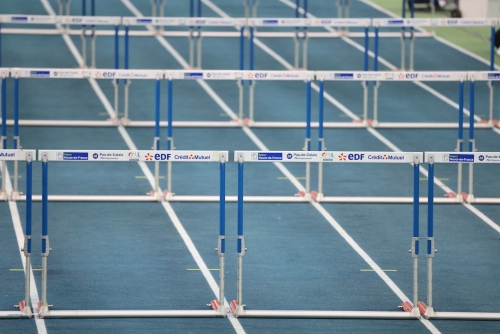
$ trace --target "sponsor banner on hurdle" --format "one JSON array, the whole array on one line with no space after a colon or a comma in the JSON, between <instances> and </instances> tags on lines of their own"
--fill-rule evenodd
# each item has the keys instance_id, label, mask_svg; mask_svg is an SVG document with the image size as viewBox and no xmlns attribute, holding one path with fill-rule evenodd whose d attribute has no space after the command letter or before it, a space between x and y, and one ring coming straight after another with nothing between
<instances>
[{"instance_id":1,"label":"sponsor banner on hurdle","mask_svg":"<svg viewBox=\"0 0 500 334\"><path fill-rule=\"evenodd\" d=\"M160 70L123 70L101 69L54 69L32 68L13 68L11 71L11 77L28 78L81 78L108 79L163 79L163 75L164 71Z\"/></svg>"},{"instance_id":2,"label":"sponsor banner on hurdle","mask_svg":"<svg viewBox=\"0 0 500 334\"><path fill-rule=\"evenodd\" d=\"M229 18L197 17L199 18L183 17L123 17L121 22L125 25L138 25L142 26L146 25L165 26L225 26L227 27L240 26L245 24L245 19L239 18Z\"/></svg>"},{"instance_id":3,"label":"sponsor banner on hurdle","mask_svg":"<svg viewBox=\"0 0 500 334\"><path fill-rule=\"evenodd\" d=\"M245 71L223 70L201 70L197 71L165 71L165 78L179 79L182 80L195 80L199 79L208 80L287 80L299 80L301 81L314 79L314 72L302 71Z\"/></svg>"},{"instance_id":4,"label":"sponsor banner on hurdle","mask_svg":"<svg viewBox=\"0 0 500 334\"><path fill-rule=\"evenodd\" d=\"M83 70L83 78L106 79L159 79L163 79L163 75L164 71L158 70L123 70L101 69L96 69L92 70Z\"/></svg>"},{"instance_id":5,"label":"sponsor banner on hurdle","mask_svg":"<svg viewBox=\"0 0 500 334\"><path fill-rule=\"evenodd\" d=\"M58 69L36 68L12 68L11 71L11 77L28 78L84 78L83 74L83 70L79 69Z\"/></svg>"},{"instance_id":6,"label":"sponsor banner on hurdle","mask_svg":"<svg viewBox=\"0 0 500 334\"><path fill-rule=\"evenodd\" d=\"M432 25L437 26L458 26L462 27L469 26L485 26L489 27L498 25L498 18L465 18L461 19L457 18L444 18L440 19L432 19Z\"/></svg>"},{"instance_id":7,"label":"sponsor banner on hurdle","mask_svg":"<svg viewBox=\"0 0 500 334\"><path fill-rule=\"evenodd\" d=\"M370 71L334 71L336 72L328 71L320 71L316 72L316 79L331 81L365 81L369 80L384 81L456 81L467 80L467 72L396 72L392 71L388 72Z\"/></svg>"},{"instance_id":8,"label":"sponsor banner on hurdle","mask_svg":"<svg viewBox=\"0 0 500 334\"><path fill-rule=\"evenodd\" d=\"M28 150L6 149L1 149L0 152L0 161L24 161L27 159L27 155L31 153L32 160L36 160L36 150Z\"/></svg>"},{"instance_id":9,"label":"sponsor banner on hurdle","mask_svg":"<svg viewBox=\"0 0 500 334\"><path fill-rule=\"evenodd\" d=\"M371 24L375 27L405 27L426 26L432 26L432 19L418 18L414 19L394 18L389 19L373 19Z\"/></svg>"},{"instance_id":10,"label":"sponsor banner on hurdle","mask_svg":"<svg viewBox=\"0 0 500 334\"><path fill-rule=\"evenodd\" d=\"M249 20L249 26L266 27L271 27L275 26L284 27L309 27L307 26L316 27L366 27L371 25L371 19L365 18L358 19L356 18L351 19L349 18L337 19L339 18L318 18L314 19L302 18L254 18Z\"/></svg>"},{"instance_id":11,"label":"sponsor banner on hurdle","mask_svg":"<svg viewBox=\"0 0 500 334\"><path fill-rule=\"evenodd\" d=\"M425 152L425 162L430 163L429 155L433 155L434 163L500 163L500 152L465 152L461 153L453 152Z\"/></svg>"},{"instance_id":12,"label":"sponsor banner on hurdle","mask_svg":"<svg viewBox=\"0 0 500 334\"><path fill-rule=\"evenodd\" d=\"M176 151L132 150L39 150L38 160L43 161L46 157L47 161L81 161L85 162L94 161L102 161L106 162L121 161L146 161L144 162L159 161L186 162L221 162L221 154L224 154L227 163L227 152L213 151Z\"/></svg>"},{"instance_id":13,"label":"sponsor banner on hurdle","mask_svg":"<svg viewBox=\"0 0 500 334\"><path fill-rule=\"evenodd\" d=\"M26 24L55 24L60 22L60 18L56 16L40 15L0 15L0 22L3 23Z\"/></svg>"},{"instance_id":14,"label":"sponsor banner on hurdle","mask_svg":"<svg viewBox=\"0 0 500 334\"><path fill-rule=\"evenodd\" d=\"M341 163L345 162L366 163L413 163L416 154L419 158L419 161L423 161L423 152L361 152L339 151L235 151L234 158L235 162L337 162ZM242 157L243 161L239 158Z\"/></svg>"},{"instance_id":15,"label":"sponsor banner on hurdle","mask_svg":"<svg viewBox=\"0 0 500 334\"><path fill-rule=\"evenodd\" d=\"M121 17L87 16L65 16L61 18L61 23L68 24L72 24L85 25L83 24L92 25L120 25L122 20Z\"/></svg>"},{"instance_id":16,"label":"sponsor banner on hurdle","mask_svg":"<svg viewBox=\"0 0 500 334\"><path fill-rule=\"evenodd\" d=\"M499 71L493 72L487 72L481 71L483 72L469 72L468 75L468 80L481 81L500 81L500 73Z\"/></svg>"}]
</instances>

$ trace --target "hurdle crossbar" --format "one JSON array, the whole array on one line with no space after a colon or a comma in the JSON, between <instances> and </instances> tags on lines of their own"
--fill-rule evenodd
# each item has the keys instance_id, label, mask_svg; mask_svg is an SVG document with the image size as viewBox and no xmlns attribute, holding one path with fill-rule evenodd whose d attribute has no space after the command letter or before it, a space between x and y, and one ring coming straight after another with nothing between
<instances>
[{"instance_id":1,"label":"hurdle crossbar","mask_svg":"<svg viewBox=\"0 0 500 334\"><path fill-rule=\"evenodd\" d=\"M418 302L418 307L423 317L427 319L450 319L473 320L500 320L500 312L442 312L434 310L433 299L433 259L437 251L435 247L434 230L434 164L460 164L464 163L477 164L483 164L500 163L500 152L425 152L425 160L428 164L428 220L427 243L427 304L422 301Z\"/></svg>"},{"instance_id":2,"label":"hurdle crossbar","mask_svg":"<svg viewBox=\"0 0 500 334\"><path fill-rule=\"evenodd\" d=\"M26 192L25 197L26 201L25 226L24 244L21 250L25 260L25 277L24 300L20 301L17 305L13 306L19 309L16 311L0 311L0 319L5 318L31 318L33 314L31 309L30 292L31 259L32 247L32 167L32 163L36 158L36 150L22 150L0 149L0 157L2 173L2 189L1 193L3 199L8 199L8 194L6 194L6 178L7 172L6 161L26 161Z\"/></svg>"},{"instance_id":3,"label":"hurdle crossbar","mask_svg":"<svg viewBox=\"0 0 500 334\"><path fill-rule=\"evenodd\" d=\"M380 152L371 152L359 153L355 158L351 159L342 152L332 152L310 151L306 152L298 151L236 151L233 158L238 164L238 217L237 240L237 299L230 303L233 314L237 317L261 317L284 318L349 318L372 319L420 319L420 313L417 307L413 307L418 304L418 266L419 244L419 165L423 160L423 153L399 153L395 156L392 152L387 154L394 155L394 159L384 159ZM323 163L328 162L345 163L349 162L368 163L413 163L414 184L413 209L413 230L411 250L413 261L413 303L409 300L403 300L402 308L406 312L394 311L323 311L301 310L244 310L243 295L243 256L247 250L244 240L244 221L243 217L244 193L244 162L267 162L275 163L290 162Z\"/></svg>"},{"instance_id":4,"label":"hurdle crossbar","mask_svg":"<svg viewBox=\"0 0 500 334\"><path fill-rule=\"evenodd\" d=\"M119 150L115 151L105 150L39 150L38 160L42 162L42 298L38 305L40 318L104 318L127 317L226 317L226 312L224 301L225 233L225 167L228 157L228 151L128 151ZM47 300L47 274L48 268L47 259L50 252L48 228L48 162L92 162L147 162L151 161L160 162L220 162L220 214L219 233L217 250L220 261L219 294L217 299L208 304L213 310L60 310L51 310ZM158 178L158 172L154 177Z\"/></svg>"}]
</instances>

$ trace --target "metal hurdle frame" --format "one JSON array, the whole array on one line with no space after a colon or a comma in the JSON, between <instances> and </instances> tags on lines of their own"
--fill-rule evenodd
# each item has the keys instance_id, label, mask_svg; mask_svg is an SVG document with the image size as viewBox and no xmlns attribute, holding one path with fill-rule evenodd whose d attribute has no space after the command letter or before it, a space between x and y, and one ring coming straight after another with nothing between
<instances>
[{"instance_id":1,"label":"metal hurdle frame","mask_svg":"<svg viewBox=\"0 0 500 334\"><path fill-rule=\"evenodd\" d=\"M228 160L228 151L162 151L104 150L39 150L38 160L42 162L42 284L42 296L38 305L40 318L97 318L146 317L226 317L226 312L224 301L225 219L225 165ZM47 260L50 252L48 228L48 162L92 162L146 162L151 161L164 162L168 161L177 162L220 162L220 192L219 196L220 206L220 221L217 251L220 258L219 299L211 301L209 305L213 310L51 310L47 298L47 275L48 267ZM99 200L98 195L94 200Z\"/></svg>"},{"instance_id":2,"label":"metal hurdle frame","mask_svg":"<svg viewBox=\"0 0 500 334\"><path fill-rule=\"evenodd\" d=\"M495 62L494 53L494 44L495 28L498 24L498 18L492 18L463 19L451 18L434 19L416 18L412 18L408 19L404 18L374 19L371 21L375 31L375 43L378 44L379 37L385 36L390 37L391 35L384 34L379 32L379 28L384 27L399 27L403 30L400 35L401 43L401 61L400 70L406 70L405 62L406 60L406 39L410 39L409 66L409 71L415 71L414 60L415 41L416 37L434 37L434 31L428 32L422 29L422 27L451 27L468 27L472 26L481 27L490 27L492 40L490 50L490 70L493 71ZM422 32L418 33L414 32L415 27ZM375 50L376 57L378 57L378 49ZM404 28L410 28L409 32Z\"/></svg>"},{"instance_id":3,"label":"metal hurdle frame","mask_svg":"<svg viewBox=\"0 0 500 334\"><path fill-rule=\"evenodd\" d=\"M26 214L24 244L21 250L23 253L25 261L25 277L24 300L20 301L17 305L13 306L19 309L19 311L0 311L0 319L11 318L31 318L33 314L31 309L30 292L31 259L32 247L31 238L32 240L32 162L36 160L36 151L34 150L0 149L0 158L2 169L2 197L4 197L6 186L6 161L26 161Z\"/></svg>"},{"instance_id":4,"label":"metal hurdle frame","mask_svg":"<svg viewBox=\"0 0 500 334\"><path fill-rule=\"evenodd\" d=\"M241 109L239 118L234 118L228 122L184 122L184 123L202 127L208 124L215 126L241 127L248 126L271 127L290 127L290 125L298 125L306 128L305 143L304 150L310 150L311 134L311 83L314 78L314 72L300 71L192 71L177 70L179 71L165 71L165 77L168 81L168 110L167 141L168 149L174 149L173 128L176 124L173 120L173 108L172 104L173 98L172 90L174 80L237 80L238 82L249 81L250 88L255 86L254 81L262 80L273 81L306 81L306 108L305 123L297 124L293 122L282 123L272 122L252 122L253 118L253 89L251 90L250 105L250 119L242 119ZM172 190L172 167L170 163L168 167L167 184L167 188L163 195L166 200L175 200L177 199ZM294 197L286 197L280 198L286 201L302 201L306 199ZM255 201L265 201L269 198L259 196L252 199ZM206 200L210 201L212 197L206 197L194 196L199 200ZM243 85L239 83L240 97ZM178 200L188 199L189 197L178 197ZM236 197L231 197L229 201L236 201ZM300 197L309 196L308 194L299 194ZM274 198L275 201L280 199Z\"/></svg>"},{"instance_id":5,"label":"metal hurdle frame","mask_svg":"<svg viewBox=\"0 0 500 334\"><path fill-rule=\"evenodd\" d=\"M446 163L457 164L468 163L472 164L479 163L500 163L500 152L425 152L425 161L428 165L428 221L427 244L427 304L421 301L418 303L418 307L423 317L427 319L475 320L500 320L500 313L478 312L443 312L434 310L433 299L433 259L437 251L435 247L434 230L434 164Z\"/></svg>"},{"instance_id":6,"label":"metal hurdle frame","mask_svg":"<svg viewBox=\"0 0 500 334\"><path fill-rule=\"evenodd\" d=\"M477 152L475 141L474 130L477 125L473 120L477 120L483 124L487 124L491 126L498 126L498 121L493 119L493 94L492 90L494 85L492 84L496 81L500 81L500 72L468 72L468 78L470 86L470 105L469 112L470 110L469 139L469 152ZM483 120L479 117L475 115L475 87L476 81L487 81L490 88L490 98L489 121ZM500 198L490 198L474 197L474 163L469 163L469 176L468 193L462 191L461 196L464 202L482 204L500 204ZM460 184L461 180L459 180Z\"/></svg>"},{"instance_id":7,"label":"metal hurdle frame","mask_svg":"<svg viewBox=\"0 0 500 334\"><path fill-rule=\"evenodd\" d=\"M121 24L121 17L85 16L65 16L31 15L0 15L0 23L17 24L51 24L56 25L56 29L46 29L4 28L0 29L0 34L22 34L45 35L77 35L81 36L82 46L83 67L87 67L87 37L91 37L91 67L96 67L96 40L97 36L114 36L115 40L115 65L118 69L118 38L120 34L119 28ZM99 25L108 26L114 26L114 30L96 30L95 27ZM70 25L81 25L83 29L71 29ZM86 26L90 24L90 29ZM0 54L1 52L1 42L0 44ZM63 28L62 24L67 26Z\"/></svg>"},{"instance_id":8,"label":"metal hurdle frame","mask_svg":"<svg viewBox=\"0 0 500 334\"><path fill-rule=\"evenodd\" d=\"M365 152L356 152L357 160L348 160L344 152L328 151L310 151L306 152L296 151L235 151L233 160L238 163L238 214L237 249L237 299L230 303L233 314L238 317L287 318L350 318L373 319L420 319L419 310L412 305L417 305L418 299L418 266L419 244L419 165L423 160L423 153ZM247 250L244 240L243 211L244 199L244 162L264 162L281 163L290 162L323 163L327 162L338 163L413 163L414 190L413 205L413 231L411 248L410 252L413 259L413 302L405 300L401 306L405 312L397 311L339 311L287 310L245 310L243 300L243 256ZM389 155L396 157L391 160L382 158Z\"/></svg>"}]
</instances>

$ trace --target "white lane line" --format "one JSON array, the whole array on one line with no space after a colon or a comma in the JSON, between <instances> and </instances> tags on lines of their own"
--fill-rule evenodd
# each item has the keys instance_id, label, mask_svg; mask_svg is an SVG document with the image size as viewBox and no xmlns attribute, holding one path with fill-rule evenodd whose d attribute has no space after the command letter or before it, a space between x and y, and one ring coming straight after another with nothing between
<instances>
[{"instance_id":1,"label":"white lane line","mask_svg":"<svg viewBox=\"0 0 500 334\"><path fill-rule=\"evenodd\" d=\"M163 202L162 205L187 247L192 256L216 297L219 298L219 287L185 229L171 206L169 202ZM95 79L89 79L89 83L102 103L110 117L115 117L115 112L113 108L98 84ZM65 42L75 58L78 62L83 63L82 58L74 44L66 33L63 37ZM121 125L119 125L118 130L130 150L137 150L137 148L133 142L126 129ZM154 177L145 162L138 162L139 166L153 189L155 186ZM237 334L244 334L245 332L237 319L229 315L228 318ZM52 10L52 9L46 0L40 0L46 8ZM226 299L224 302L226 307L228 307L229 303ZM160 193L163 193L160 188Z\"/></svg>"},{"instance_id":2,"label":"white lane line","mask_svg":"<svg viewBox=\"0 0 500 334\"><path fill-rule=\"evenodd\" d=\"M318 203L310 202L324 217L346 241L367 263L393 291L402 301L410 301L409 299L396 284L392 281L370 257L347 233L329 213ZM293 174L281 163L273 163L292 183L300 191L306 190ZM265 151L269 150L257 136L253 132L251 129L245 126L241 128L257 146L261 150ZM223 17L229 17L227 14L208 0L202 0L203 3L208 6L218 14ZM422 323L433 333L441 333L427 320L421 319ZM216 101L220 99L214 91L212 90L206 92ZM285 62L285 67L289 68L292 67L281 58L280 62ZM231 111L230 115L235 115L235 113ZM121 0L125 2L129 0Z\"/></svg>"},{"instance_id":3,"label":"white lane line","mask_svg":"<svg viewBox=\"0 0 500 334\"><path fill-rule=\"evenodd\" d=\"M21 250L24 246L24 233L16 201L8 201L9 207L11 213L12 221L16 237L18 248L21 258L25 274L26 276L26 261L24 254ZM30 275L30 293L31 305L34 316L36 326L39 334L47 334L47 330L43 319L39 318L38 309L39 296L32 268L28 274ZM6 178L5 184L6 188L5 191L8 195L13 191L12 186L7 168L4 172L2 169L2 176ZM1 163L0 168L1 170Z\"/></svg>"},{"instance_id":4,"label":"white lane line","mask_svg":"<svg viewBox=\"0 0 500 334\"><path fill-rule=\"evenodd\" d=\"M443 38L438 36L434 36L435 39L442 43L463 53L489 66L490 65L490 61L461 47L451 42L446 40ZM358 0L361 2L385 14L390 17L398 18L401 17L374 3L369 0ZM416 29L420 31L426 31L420 27L419 27ZM495 69L500 69L499 65L495 64Z\"/></svg>"}]
</instances>

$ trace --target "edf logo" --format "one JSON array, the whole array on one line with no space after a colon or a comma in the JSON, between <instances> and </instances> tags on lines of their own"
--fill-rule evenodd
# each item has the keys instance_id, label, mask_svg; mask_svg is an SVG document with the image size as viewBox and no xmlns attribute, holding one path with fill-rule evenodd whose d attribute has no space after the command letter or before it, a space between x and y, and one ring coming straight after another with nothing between
<instances>
[{"instance_id":1,"label":"edf logo","mask_svg":"<svg viewBox=\"0 0 500 334\"><path fill-rule=\"evenodd\" d=\"M154 155L154 159L157 160L170 160L171 154L160 154L158 153Z\"/></svg>"},{"instance_id":2,"label":"edf logo","mask_svg":"<svg viewBox=\"0 0 500 334\"><path fill-rule=\"evenodd\" d=\"M262 79L267 77L267 73L255 73L255 78L258 79Z\"/></svg>"},{"instance_id":3,"label":"edf logo","mask_svg":"<svg viewBox=\"0 0 500 334\"><path fill-rule=\"evenodd\" d=\"M354 154L350 153L352 154L348 154L348 159L351 160L363 160L363 159L365 155L366 154Z\"/></svg>"},{"instance_id":4,"label":"edf logo","mask_svg":"<svg viewBox=\"0 0 500 334\"><path fill-rule=\"evenodd\" d=\"M417 73L408 73L407 75L406 73L406 78L409 79L415 79L419 76L418 75Z\"/></svg>"},{"instance_id":5,"label":"edf logo","mask_svg":"<svg viewBox=\"0 0 500 334\"><path fill-rule=\"evenodd\" d=\"M113 72L103 72L103 77L106 78L111 78L115 76L115 73Z\"/></svg>"}]
</instances>

